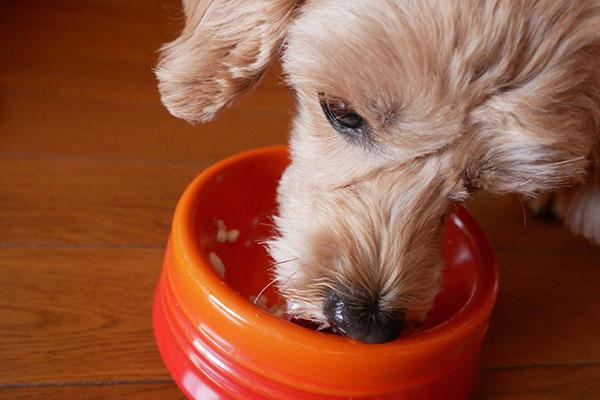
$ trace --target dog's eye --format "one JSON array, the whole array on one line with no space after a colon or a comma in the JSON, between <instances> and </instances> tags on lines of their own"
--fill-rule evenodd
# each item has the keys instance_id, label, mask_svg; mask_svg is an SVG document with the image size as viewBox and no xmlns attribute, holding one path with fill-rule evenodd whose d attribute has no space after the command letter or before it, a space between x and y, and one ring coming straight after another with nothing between
<instances>
[{"instance_id":1,"label":"dog's eye","mask_svg":"<svg viewBox=\"0 0 600 400\"><path fill-rule=\"evenodd\" d=\"M360 138L364 139L369 134L369 124L342 99L333 99L325 97L323 94L320 94L320 104L327 119L335 130L345 135L359 139Z\"/></svg>"}]
</instances>

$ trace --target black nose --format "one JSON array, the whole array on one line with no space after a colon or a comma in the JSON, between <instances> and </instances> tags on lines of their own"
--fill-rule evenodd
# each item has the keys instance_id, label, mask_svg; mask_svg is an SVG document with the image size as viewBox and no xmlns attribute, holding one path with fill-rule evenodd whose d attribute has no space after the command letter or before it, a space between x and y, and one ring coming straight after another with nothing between
<instances>
[{"instance_id":1,"label":"black nose","mask_svg":"<svg viewBox=\"0 0 600 400\"><path fill-rule=\"evenodd\" d=\"M334 329L345 335L362 342L369 343L383 343L391 341L397 338L404 327L404 318L402 312L392 312L381 310L378 299L370 299L368 296L344 295L331 291L326 297L324 305L324 312L327 317L330 324Z\"/></svg>"}]
</instances>

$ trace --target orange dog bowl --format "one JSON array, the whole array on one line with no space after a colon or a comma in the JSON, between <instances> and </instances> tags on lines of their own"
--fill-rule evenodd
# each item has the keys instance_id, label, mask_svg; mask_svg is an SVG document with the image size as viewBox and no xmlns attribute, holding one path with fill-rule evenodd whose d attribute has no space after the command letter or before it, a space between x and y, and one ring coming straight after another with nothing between
<instances>
[{"instance_id":1,"label":"orange dog bowl","mask_svg":"<svg viewBox=\"0 0 600 400\"><path fill-rule=\"evenodd\" d=\"M286 147L273 147L250 151L227 159L202 172L190 185L181 198L175 212L172 231L154 301L153 319L156 341L163 360L178 386L189 399L364 399L443 400L466 399L472 391L479 373L479 354L497 292L498 272L492 248L482 231L464 209L459 207L447 217L443 250L445 260L444 285L426 322L418 331L407 334L392 342L376 345L359 343L341 336L315 331L276 317L250 303L247 297L257 294L269 281L269 258L260 242L271 234L270 216L276 211L275 196L277 183L288 162ZM224 221L228 229L237 229L241 233L234 243L217 241L218 220ZM215 273L208 260L211 251L219 256L226 268L224 280ZM265 292L271 304L278 298L273 288Z\"/></svg>"}]
</instances>

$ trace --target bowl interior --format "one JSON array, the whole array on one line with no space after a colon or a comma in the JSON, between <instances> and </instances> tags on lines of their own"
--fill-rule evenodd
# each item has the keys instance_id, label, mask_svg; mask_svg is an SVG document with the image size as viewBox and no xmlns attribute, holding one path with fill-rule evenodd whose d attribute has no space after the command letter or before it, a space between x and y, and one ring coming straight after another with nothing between
<instances>
[{"instance_id":1,"label":"bowl interior","mask_svg":"<svg viewBox=\"0 0 600 400\"><path fill-rule=\"evenodd\" d=\"M210 176L198 197L194 223L199 248L208 260L210 252L216 254L225 266L225 282L245 298L256 295L271 281L270 268L273 262L268 255L262 243L273 234L272 216L276 213L276 192L278 181L288 162L285 151L281 151L279 156L243 157L218 166L218 171ZM455 212L447 217L442 251L446 262L443 278L443 288L437 297L434 306L427 319L418 330L405 335L414 335L443 324L450 320L469 304L476 290L480 268L480 254ZM217 241L219 229L219 221L224 221L227 230L235 229L240 232L236 240L223 242ZM264 292L270 305L281 302L273 285Z\"/></svg>"}]
</instances>

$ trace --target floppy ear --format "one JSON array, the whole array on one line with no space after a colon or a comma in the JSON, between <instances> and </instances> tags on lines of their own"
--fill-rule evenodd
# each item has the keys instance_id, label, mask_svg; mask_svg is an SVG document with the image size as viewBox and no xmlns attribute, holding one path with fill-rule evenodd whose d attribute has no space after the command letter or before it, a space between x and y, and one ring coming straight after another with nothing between
<instances>
[{"instance_id":1,"label":"floppy ear","mask_svg":"<svg viewBox=\"0 0 600 400\"><path fill-rule=\"evenodd\" d=\"M537 35L538 39L524 46L515 47L521 56L510 71L513 81L503 85L472 111L472 121L479 129L486 150L485 161L479 166L481 186L488 191L499 193L514 192L529 196L581 182L587 178L595 158L596 165L600 159L600 31L600 3L588 1L574 2L556 2L538 7L546 13L532 29L545 34Z\"/></svg>"},{"instance_id":2,"label":"floppy ear","mask_svg":"<svg viewBox=\"0 0 600 400\"><path fill-rule=\"evenodd\" d=\"M162 102L173 115L192 123L207 122L236 98L251 88L260 78L271 60L278 51L284 37L296 3L294 0L184 0L185 27L177 39L163 46L156 72Z\"/></svg>"}]
</instances>

